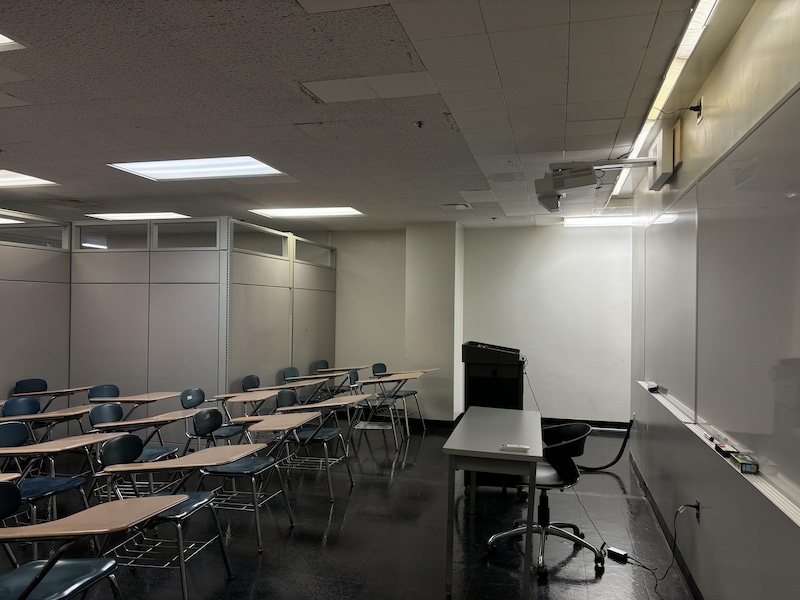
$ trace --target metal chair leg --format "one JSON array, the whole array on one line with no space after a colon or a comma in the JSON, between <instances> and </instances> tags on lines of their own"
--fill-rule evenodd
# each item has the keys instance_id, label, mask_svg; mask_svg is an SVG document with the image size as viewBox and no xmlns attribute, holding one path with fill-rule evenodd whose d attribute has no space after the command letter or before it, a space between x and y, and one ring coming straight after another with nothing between
<instances>
[{"instance_id":1,"label":"metal chair leg","mask_svg":"<svg viewBox=\"0 0 800 600\"><path fill-rule=\"evenodd\" d=\"M293 514L288 497L288 493L286 485L284 478L281 473L279 467L275 467L277 471L277 475L281 489L282 495L289 518L291 527L294 527L295 524Z\"/></svg>"},{"instance_id":2,"label":"metal chair leg","mask_svg":"<svg viewBox=\"0 0 800 600\"><path fill-rule=\"evenodd\" d=\"M109 582L114 600L122 600L120 590L114 574L110 574L107 578Z\"/></svg>"},{"instance_id":3,"label":"metal chair leg","mask_svg":"<svg viewBox=\"0 0 800 600\"><path fill-rule=\"evenodd\" d=\"M325 464L326 474L329 491L329 497L332 504L334 501L334 496L331 478L329 450L326 442L322 442Z\"/></svg>"},{"instance_id":4,"label":"metal chair leg","mask_svg":"<svg viewBox=\"0 0 800 600\"><path fill-rule=\"evenodd\" d=\"M251 487L255 520L257 538L258 552L261 553L263 552L262 536L258 497L258 488L255 477L251 477Z\"/></svg>"},{"instance_id":5,"label":"metal chair leg","mask_svg":"<svg viewBox=\"0 0 800 600\"><path fill-rule=\"evenodd\" d=\"M209 507L212 513L213 518L217 531L218 540L225 565L229 580L234 578L234 576L225 544L220 523L216 509L212 506Z\"/></svg>"},{"instance_id":6,"label":"metal chair leg","mask_svg":"<svg viewBox=\"0 0 800 600\"><path fill-rule=\"evenodd\" d=\"M188 585L186 572L185 551L184 544L182 523L175 521L173 523L176 528L177 535L178 553L180 574L183 600L189 600L188 591Z\"/></svg>"}]
</instances>

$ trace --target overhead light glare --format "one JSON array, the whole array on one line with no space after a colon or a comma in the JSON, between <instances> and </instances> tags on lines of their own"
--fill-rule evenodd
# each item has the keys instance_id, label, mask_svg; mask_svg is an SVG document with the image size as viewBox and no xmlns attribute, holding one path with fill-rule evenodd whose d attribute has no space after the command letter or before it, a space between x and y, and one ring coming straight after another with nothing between
<instances>
[{"instance_id":1,"label":"overhead light glare","mask_svg":"<svg viewBox=\"0 0 800 600\"><path fill-rule=\"evenodd\" d=\"M661 86L652 105L642 129L636 139L630 153L630 157L639 157L643 145L655 123L659 118L688 60L692 54L714 13L718 0L700 0L695 8L686 30L683 35L673 58L668 68ZM620 174L610 196L618 196L630 175L630 169L623 169Z\"/></svg>"},{"instance_id":2,"label":"overhead light glare","mask_svg":"<svg viewBox=\"0 0 800 600\"><path fill-rule=\"evenodd\" d=\"M299 218L322 217L356 216L364 214L350 207L324 207L322 208L295 208L273 209L250 209L251 212L270 218Z\"/></svg>"},{"instance_id":3,"label":"overhead light glare","mask_svg":"<svg viewBox=\"0 0 800 600\"><path fill-rule=\"evenodd\" d=\"M617 216L615 217L568 217L564 218L564 227L591 227L614 226L633 226L633 216Z\"/></svg>"},{"instance_id":4,"label":"overhead light glare","mask_svg":"<svg viewBox=\"0 0 800 600\"><path fill-rule=\"evenodd\" d=\"M87 214L85 216L103 220L115 221L138 220L148 220L177 219L190 218L189 216L172 212L144 212L140 213L103 213Z\"/></svg>"},{"instance_id":5,"label":"overhead light glare","mask_svg":"<svg viewBox=\"0 0 800 600\"><path fill-rule=\"evenodd\" d=\"M56 183L35 177L26 175L8 170L0 170L0 187L4 188L25 187L56 185Z\"/></svg>"},{"instance_id":6,"label":"overhead light glare","mask_svg":"<svg viewBox=\"0 0 800 600\"><path fill-rule=\"evenodd\" d=\"M280 171L249 156L172 160L141 162L117 163L110 163L108 166L142 177L156 181L217 179L221 178L230 179L261 176L282 175Z\"/></svg>"},{"instance_id":7,"label":"overhead light glare","mask_svg":"<svg viewBox=\"0 0 800 600\"><path fill-rule=\"evenodd\" d=\"M654 222L656 224L667 224L672 223L676 221L678 217L677 213L664 213L657 218Z\"/></svg>"},{"instance_id":8,"label":"overhead light glare","mask_svg":"<svg viewBox=\"0 0 800 600\"><path fill-rule=\"evenodd\" d=\"M8 37L0 34L0 52L4 51L22 49L25 47Z\"/></svg>"},{"instance_id":9,"label":"overhead light glare","mask_svg":"<svg viewBox=\"0 0 800 600\"><path fill-rule=\"evenodd\" d=\"M107 246L105 245L93 243L84 242L80 244L82 248L101 249L107 249Z\"/></svg>"},{"instance_id":10,"label":"overhead light glare","mask_svg":"<svg viewBox=\"0 0 800 600\"><path fill-rule=\"evenodd\" d=\"M0 217L0 224L19 224L24 223L24 221L6 218L4 217Z\"/></svg>"}]
</instances>

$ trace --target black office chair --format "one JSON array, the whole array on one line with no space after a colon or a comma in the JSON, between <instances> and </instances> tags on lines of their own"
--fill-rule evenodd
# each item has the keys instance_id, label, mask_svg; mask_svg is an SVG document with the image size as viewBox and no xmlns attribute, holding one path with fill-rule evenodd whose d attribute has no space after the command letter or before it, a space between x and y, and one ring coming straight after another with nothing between
<instances>
[{"instance_id":1,"label":"black office chair","mask_svg":"<svg viewBox=\"0 0 800 600\"><path fill-rule=\"evenodd\" d=\"M592 429L590 425L583 423L571 423L542 428L545 462L537 464L535 487L540 490L540 498L538 508L538 520L533 526L533 532L540 534L540 542L536 566L537 576L541 581L548 578L548 570L544 563L545 541L550 534L573 542L576 549L584 548L593 552L595 556L595 573L599 576L604 572L604 557L601 551L585 540L577 525L569 523L550 523L550 516L548 491L555 490L562 491L576 484L579 478L580 471L572 458L583 455L585 441ZM496 543L502 539L525 535L527 524L523 521L517 521L514 529L492 535L487 542L490 555L496 553Z\"/></svg>"},{"instance_id":2,"label":"black office chair","mask_svg":"<svg viewBox=\"0 0 800 600\"><path fill-rule=\"evenodd\" d=\"M120 396L120 392L119 387L113 384L103 384L94 386L88 390L88 398L115 398Z\"/></svg>"},{"instance_id":3,"label":"black office chair","mask_svg":"<svg viewBox=\"0 0 800 600\"><path fill-rule=\"evenodd\" d=\"M45 379L38 378L32 378L16 381L13 392L15 395L19 394L36 393L46 391L48 385Z\"/></svg>"}]
</instances>

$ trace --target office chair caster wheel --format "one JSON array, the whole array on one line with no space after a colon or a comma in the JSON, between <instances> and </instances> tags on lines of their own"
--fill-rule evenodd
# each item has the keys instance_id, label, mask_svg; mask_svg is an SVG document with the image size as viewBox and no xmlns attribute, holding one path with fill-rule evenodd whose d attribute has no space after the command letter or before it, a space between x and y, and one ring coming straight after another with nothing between
<instances>
[{"instance_id":1,"label":"office chair caster wheel","mask_svg":"<svg viewBox=\"0 0 800 600\"><path fill-rule=\"evenodd\" d=\"M524 490L525 489L518 488L517 491L517 499L520 501L527 501L529 495L528 491Z\"/></svg>"},{"instance_id":2,"label":"office chair caster wheel","mask_svg":"<svg viewBox=\"0 0 800 600\"><path fill-rule=\"evenodd\" d=\"M595 563L595 575L596 577L600 577L604 572L604 564L602 563Z\"/></svg>"},{"instance_id":3,"label":"office chair caster wheel","mask_svg":"<svg viewBox=\"0 0 800 600\"><path fill-rule=\"evenodd\" d=\"M537 580L540 582L546 582L548 578L548 568L545 566L537 566L536 568Z\"/></svg>"},{"instance_id":4,"label":"office chair caster wheel","mask_svg":"<svg viewBox=\"0 0 800 600\"><path fill-rule=\"evenodd\" d=\"M487 557L489 558L493 558L497 557L498 553L498 549L496 545L489 545L487 548Z\"/></svg>"}]
</instances>

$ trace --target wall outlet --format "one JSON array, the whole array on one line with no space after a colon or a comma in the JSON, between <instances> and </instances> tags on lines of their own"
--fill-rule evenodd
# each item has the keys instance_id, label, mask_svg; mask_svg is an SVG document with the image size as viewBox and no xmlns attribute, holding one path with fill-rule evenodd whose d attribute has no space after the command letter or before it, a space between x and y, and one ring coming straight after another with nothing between
<instances>
[{"instance_id":1,"label":"wall outlet","mask_svg":"<svg viewBox=\"0 0 800 600\"><path fill-rule=\"evenodd\" d=\"M697 124L701 123L703 117L703 113L704 101L703 97L701 95L700 100L699 99L697 106L700 108L697 112Z\"/></svg>"}]
</instances>

